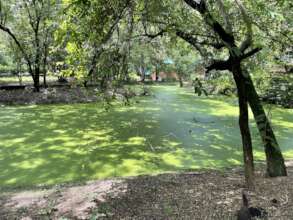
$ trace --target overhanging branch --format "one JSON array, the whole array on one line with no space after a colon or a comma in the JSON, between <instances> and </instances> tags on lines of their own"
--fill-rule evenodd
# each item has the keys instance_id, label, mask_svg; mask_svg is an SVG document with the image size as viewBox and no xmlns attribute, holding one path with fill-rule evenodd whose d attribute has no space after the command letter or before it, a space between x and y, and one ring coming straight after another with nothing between
<instances>
[{"instance_id":1,"label":"overhanging branch","mask_svg":"<svg viewBox=\"0 0 293 220\"><path fill-rule=\"evenodd\" d=\"M217 22L209 11L206 5L205 0L184 0L190 7L198 11L202 16L207 24L217 33L221 40L225 43L228 48L234 48L235 46L235 40L233 35L228 33L221 25L218 21Z\"/></svg>"},{"instance_id":2,"label":"overhanging branch","mask_svg":"<svg viewBox=\"0 0 293 220\"><path fill-rule=\"evenodd\" d=\"M220 71L226 70L230 70L231 68L231 60L229 59L227 60L214 60L210 66L206 67L206 73L208 73L213 70L222 70Z\"/></svg>"},{"instance_id":3,"label":"overhanging branch","mask_svg":"<svg viewBox=\"0 0 293 220\"><path fill-rule=\"evenodd\" d=\"M150 34L146 32L145 33L144 35L139 35L142 36L147 37L153 39L157 37L161 37L165 34L164 33L168 32L166 30L163 30L159 31L160 32L154 34Z\"/></svg>"},{"instance_id":4,"label":"overhanging branch","mask_svg":"<svg viewBox=\"0 0 293 220\"><path fill-rule=\"evenodd\" d=\"M9 28L6 27L1 24L0 25L0 30L1 30L7 33L13 40L21 52L28 65L30 73L33 74L31 61L30 60L27 54L21 44L16 37Z\"/></svg>"},{"instance_id":5,"label":"overhanging branch","mask_svg":"<svg viewBox=\"0 0 293 220\"><path fill-rule=\"evenodd\" d=\"M252 56L262 50L263 49L258 47L241 56L240 59L242 60Z\"/></svg>"},{"instance_id":6,"label":"overhanging branch","mask_svg":"<svg viewBox=\"0 0 293 220\"><path fill-rule=\"evenodd\" d=\"M207 53L206 52L203 47L202 47L197 43L197 39L191 35L187 33L183 32L179 30L177 30L176 33L176 35L190 44L199 52L202 57L205 57Z\"/></svg>"},{"instance_id":7,"label":"overhanging branch","mask_svg":"<svg viewBox=\"0 0 293 220\"><path fill-rule=\"evenodd\" d=\"M250 18L247 13L245 8L240 0L235 0L235 1L238 6L240 10L245 24L247 29L246 33L246 37L244 41L242 43L240 47L240 51L243 53L246 49L250 47L252 43L252 22Z\"/></svg>"}]
</instances>

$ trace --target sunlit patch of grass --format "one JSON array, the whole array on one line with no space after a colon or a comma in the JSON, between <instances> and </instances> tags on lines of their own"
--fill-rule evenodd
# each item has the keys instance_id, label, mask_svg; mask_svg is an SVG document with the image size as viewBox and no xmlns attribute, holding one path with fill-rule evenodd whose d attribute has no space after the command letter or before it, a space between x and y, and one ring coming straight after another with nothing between
<instances>
[{"instance_id":1,"label":"sunlit patch of grass","mask_svg":"<svg viewBox=\"0 0 293 220\"><path fill-rule=\"evenodd\" d=\"M238 115L237 100L233 98L214 98L198 97L186 89L181 89L176 86L152 86L154 96L140 98L138 103L134 102L130 107L116 103L109 111L105 111L101 104L97 103L88 104L13 106L0 108L0 186L12 186L62 183L62 182L144 174L150 174L187 169L210 168L220 168L242 164L242 148L238 125ZM292 125L293 111L273 107L272 112L272 123L285 157L293 159L292 138L293 129ZM257 160L264 160L263 148L254 123L251 118L251 124L255 156Z\"/></svg>"},{"instance_id":2,"label":"sunlit patch of grass","mask_svg":"<svg viewBox=\"0 0 293 220\"><path fill-rule=\"evenodd\" d=\"M19 84L19 80L18 76L5 76L0 77L0 84L4 85L7 84ZM30 76L24 76L20 77L22 78L22 83L27 84L25 83L29 83L32 84L33 82L32 77ZM47 76L47 82L53 81L57 81L57 77L53 76L49 76L51 75Z\"/></svg>"}]
</instances>

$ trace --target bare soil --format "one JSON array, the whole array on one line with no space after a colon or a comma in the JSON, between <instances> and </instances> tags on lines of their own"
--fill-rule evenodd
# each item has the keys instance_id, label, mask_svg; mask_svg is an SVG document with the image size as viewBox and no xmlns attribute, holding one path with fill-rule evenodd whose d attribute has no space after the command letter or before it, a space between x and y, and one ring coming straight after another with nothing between
<instances>
[{"instance_id":1,"label":"bare soil","mask_svg":"<svg viewBox=\"0 0 293 220\"><path fill-rule=\"evenodd\" d=\"M117 178L105 180L92 181L84 183L54 186L47 188L38 188L27 190L6 191L0 194L0 219L21 219L25 220L32 219L236 219L236 214L242 203L241 196L243 189L247 192L250 206L263 208L268 214L267 219L282 220L293 220L293 161L287 161L288 177L266 178L264 174L264 165L258 166L256 174L255 190L251 191L245 189L242 168L236 168L223 171L196 171L177 173L170 173L153 176L142 176L127 178Z\"/></svg>"}]
</instances>

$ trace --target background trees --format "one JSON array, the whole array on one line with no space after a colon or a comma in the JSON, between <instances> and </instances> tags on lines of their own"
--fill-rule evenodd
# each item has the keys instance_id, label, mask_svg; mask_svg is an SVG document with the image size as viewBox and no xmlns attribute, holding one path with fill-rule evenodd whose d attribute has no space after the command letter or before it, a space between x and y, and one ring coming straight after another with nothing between
<instances>
[{"instance_id":1,"label":"background trees","mask_svg":"<svg viewBox=\"0 0 293 220\"><path fill-rule=\"evenodd\" d=\"M194 51L191 50L190 46L183 41L177 38L175 42L175 40L171 41L168 45L168 56L169 58L172 62L168 65L169 67L169 71L171 71L176 72L179 78L180 87L183 87L183 82L184 80L188 80L190 81L195 77L195 73L198 59L199 59L197 55Z\"/></svg>"},{"instance_id":2,"label":"background trees","mask_svg":"<svg viewBox=\"0 0 293 220\"><path fill-rule=\"evenodd\" d=\"M59 21L57 16L61 6L58 1L48 0L39 0L25 1L27 0L17 1L12 0L10 1L1 1L0 13L1 19L0 29L6 33L11 41L19 48L15 52L20 51L27 65L27 70L30 74L34 82L35 91L40 91L40 84L39 80L42 73L44 76L44 83L46 82L45 78L46 78L49 52L49 48L53 41L53 34L57 27Z\"/></svg>"}]
</instances>

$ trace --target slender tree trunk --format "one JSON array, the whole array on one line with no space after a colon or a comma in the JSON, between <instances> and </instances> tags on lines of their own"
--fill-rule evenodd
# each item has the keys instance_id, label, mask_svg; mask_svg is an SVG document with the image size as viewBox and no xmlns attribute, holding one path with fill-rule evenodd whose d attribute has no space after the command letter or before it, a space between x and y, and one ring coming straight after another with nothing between
<instances>
[{"instance_id":1,"label":"slender tree trunk","mask_svg":"<svg viewBox=\"0 0 293 220\"><path fill-rule=\"evenodd\" d=\"M141 72L141 82L145 82L145 71L144 68Z\"/></svg>"},{"instance_id":2,"label":"slender tree trunk","mask_svg":"<svg viewBox=\"0 0 293 220\"><path fill-rule=\"evenodd\" d=\"M243 153L244 164L245 174L245 178L246 184L248 188L254 188L254 162L252 144L250 131L249 126L249 115L248 111L247 94L245 90L245 86L242 73L240 64L235 64L232 68L234 79L236 83L238 93L239 109L239 125L242 139Z\"/></svg>"},{"instance_id":3,"label":"slender tree trunk","mask_svg":"<svg viewBox=\"0 0 293 220\"><path fill-rule=\"evenodd\" d=\"M108 76L104 75L101 80L100 85L102 91L105 91L107 88L107 77Z\"/></svg>"},{"instance_id":4,"label":"slender tree trunk","mask_svg":"<svg viewBox=\"0 0 293 220\"><path fill-rule=\"evenodd\" d=\"M47 88L47 68L48 64L47 60L48 56L48 45L45 45L44 51L43 66L43 75L44 73L43 78L44 89L45 88Z\"/></svg>"},{"instance_id":5,"label":"slender tree trunk","mask_svg":"<svg viewBox=\"0 0 293 220\"><path fill-rule=\"evenodd\" d=\"M19 85L22 86L22 77L21 72L18 73Z\"/></svg>"},{"instance_id":6,"label":"slender tree trunk","mask_svg":"<svg viewBox=\"0 0 293 220\"><path fill-rule=\"evenodd\" d=\"M271 177L282 176L287 176L286 166L285 165L283 156L278 143L275 136L269 120L267 117L261 102L253 84L253 82L246 69L244 72L245 76L245 83L247 94L248 101L251 108L262 140L264 145L266 157L267 167L267 175Z\"/></svg>"},{"instance_id":7,"label":"slender tree trunk","mask_svg":"<svg viewBox=\"0 0 293 220\"><path fill-rule=\"evenodd\" d=\"M43 80L44 88L47 88L47 83L46 76L47 74L45 70L43 77Z\"/></svg>"},{"instance_id":8,"label":"slender tree trunk","mask_svg":"<svg viewBox=\"0 0 293 220\"><path fill-rule=\"evenodd\" d=\"M22 84L21 68L21 62L19 59L17 62L17 74L19 82L20 87Z\"/></svg>"},{"instance_id":9,"label":"slender tree trunk","mask_svg":"<svg viewBox=\"0 0 293 220\"><path fill-rule=\"evenodd\" d=\"M158 66L156 64L155 73L155 80L157 83L159 76Z\"/></svg>"},{"instance_id":10,"label":"slender tree trunk","mask_svg":"<svg viewBox=\"0 0 293 220\"><path fill-rule=\"evenodd\" d=\"M85 80L83 81L83 85L86 89L87 88L88 82L89 81Z\"/></svg>"},{"instance_id":11,"label":"slender tree trunk","mask_svg":"<svg viewBox=\"0 0 293 220\"><path fill-rule=\"evenodd\" d=\"M183 85L183 81L182 76L179 76L179 85L182 89Z\"/></svg>"}]
</instances>

